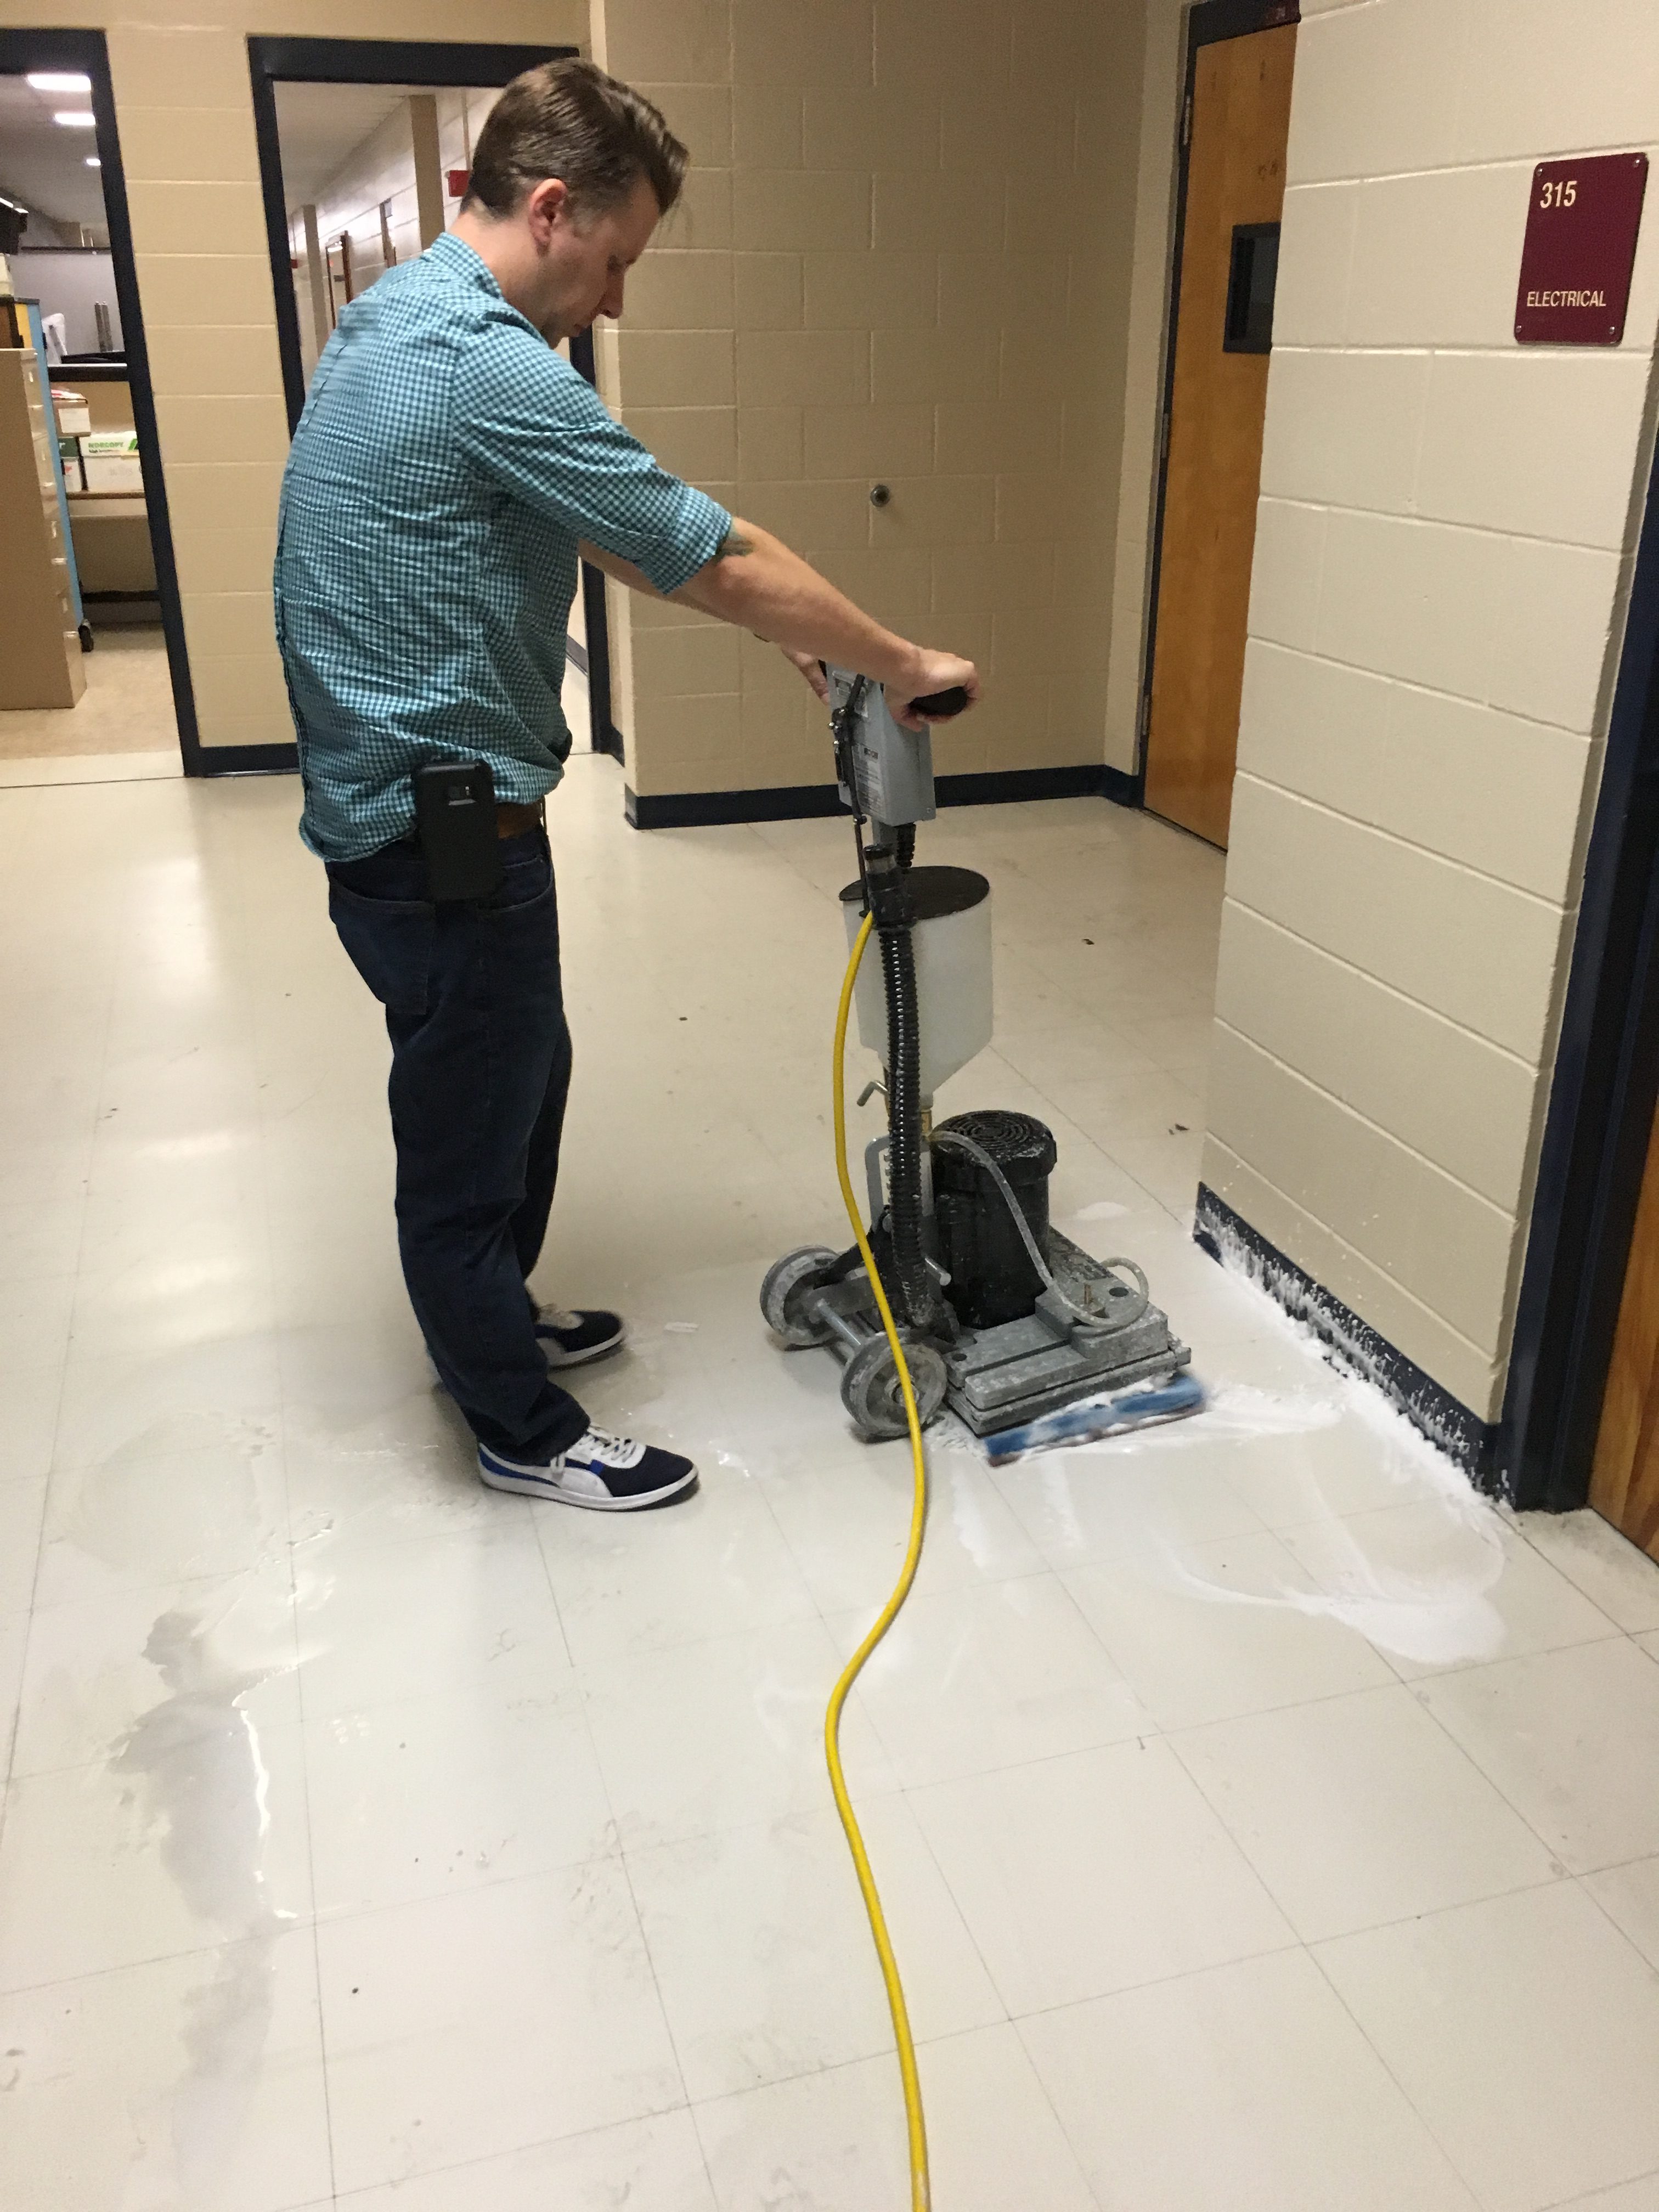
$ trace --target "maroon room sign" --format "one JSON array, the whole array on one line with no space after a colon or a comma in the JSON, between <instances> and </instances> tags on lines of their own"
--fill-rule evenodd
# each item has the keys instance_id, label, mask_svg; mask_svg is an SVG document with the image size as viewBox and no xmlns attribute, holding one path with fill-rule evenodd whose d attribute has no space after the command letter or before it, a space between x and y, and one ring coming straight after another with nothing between
<instances>
[{"instance_id":1,"label":"maroon room sign","mask_svg":"<svg viewBox=\"0 0 1659 2212\"><path fill-rule=\"evenodd\" d=\"M1649 164L1645 153L1625 153L1540 163L1534 170L1516 310L1515 336L1519 343L1615 345L1623 335Z\"/></svg>"}]
</instances>

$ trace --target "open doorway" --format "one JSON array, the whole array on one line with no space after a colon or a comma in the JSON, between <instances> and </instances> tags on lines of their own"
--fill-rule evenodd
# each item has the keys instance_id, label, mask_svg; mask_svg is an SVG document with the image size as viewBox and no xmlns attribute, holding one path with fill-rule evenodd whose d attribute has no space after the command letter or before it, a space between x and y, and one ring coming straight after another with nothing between
<instances>
[{"instance_id":1,"label":"open doorway","mask_svg":"<svg viewBox=\"0 0 1659 2212\"><path fill-rule=\"evenodd\" d=\"M449 225L466 190L473 145L501 88L525 70L572 49L356 40L249 39L249 55L289 427L297 422L316 363L344 311L390 270L415 258ZM574 732L587 732L595 750L619 750L611 717L602 577L586 568L571 617L563 711ZM580 372L595 380L591 335L585 333L565 349Z\"/></svg>"},{"instance_id":2,"label":"open doorway","mask_svg":"<svg viewBox=\"0 0 1659 2212\"><path fill-rule=\"evenodd\" d=\"M0 464L9 519L0 565L0 781L96 779L185 772L196 738L159 451L103 40L96 33L0 32L0 241L9 303L0 313Z\"/></svg>"}]
</instances>

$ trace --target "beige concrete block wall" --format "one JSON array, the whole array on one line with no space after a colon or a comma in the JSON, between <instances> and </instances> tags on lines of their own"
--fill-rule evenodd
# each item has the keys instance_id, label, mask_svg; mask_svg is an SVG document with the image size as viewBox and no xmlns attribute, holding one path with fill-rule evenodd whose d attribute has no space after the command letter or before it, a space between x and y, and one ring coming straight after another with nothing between
<instances>
[{"instance_id":1,"label":"beige concrete block wall","mask_svg":"<svg viewBox=\"0 0 1659 2212\"><path fill-rule=\"evenodd\" d=\"M789 543L892 627L978 658L990 678L988 703L959 727L935 733L935 762L943 773L1100 763L1104 750L1143 75L1144 0L592 0L595 54L659 102L694 155L688 197L632 279L610 398L665 462ZM800 681L770 649L718 637L684 613L612 598L617 700L634 788L652 794L824 783L830 777L823 714ZM867 492L878 478L894 487L890 507L872 509Z\"/></svg>"},{"instance_id":2,"label":"beige concrete block wall","mask_svg":"<svg viewBox=\"0 0 1659 2212\"><path fill-rule=\"evenodd\" d=\"M1659 324L1659 204L1650 188L1626 333L1619 349L1516 347L1513 307L1534 162L1575 153L1659 148L1659 42L1649 0L1304 0L1296 80L1204 1177L1227 1203L1484 1419L1498 1413L1636 523L1650 460L1656 328Z\"/></svg>"},{"instance_id":3,"label":"beige concrete block wall","mask_svg":"<svg viewBox=\"0 0 1659 2212\"><path fill-rule=\"evenodd\" d=\"M204 747L292 741L292 732L272 627L270 585L278 489L288 441L277 347L272 277L260 197L246 42L247 33L444 40L475 33L503 42L585 45L588 28L580 0L495 0L487 29L461 24L443 0L216 0L184 14L175 0L131 0L118 16L85 0L44 9L0 0L0 24L96 28L106 32L200 735Z\"/></svg>"}]
</instances>

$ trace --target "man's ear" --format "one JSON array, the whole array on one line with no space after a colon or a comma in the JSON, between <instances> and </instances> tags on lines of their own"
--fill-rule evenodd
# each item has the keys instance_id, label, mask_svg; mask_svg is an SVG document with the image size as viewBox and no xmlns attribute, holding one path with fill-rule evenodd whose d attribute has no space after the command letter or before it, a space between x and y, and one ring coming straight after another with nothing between
<instances>
[{"instance_id":1,"label":"man's ear","mask_svg":"<svg viewBox=\"0 0 1659 2212\"><path fill-rule=\"evenodd\" d=\"M538 246L545 246L562 214L568 216L569 197L568 187L561 178L544 179L531 189L524 204L525 213L533 239Z\"/></svg>"}]
</instances>

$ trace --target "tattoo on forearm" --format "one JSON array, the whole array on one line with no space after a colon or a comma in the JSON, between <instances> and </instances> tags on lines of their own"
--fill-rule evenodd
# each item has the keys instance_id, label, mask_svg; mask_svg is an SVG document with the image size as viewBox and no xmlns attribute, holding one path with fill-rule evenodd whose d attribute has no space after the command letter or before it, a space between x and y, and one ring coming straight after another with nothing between
<instances>
[{"instance_id":1,"label":"tattoo on forearm","mask_svg":"<svg viewBox=\"0 0 1659 2212\"><path fill-rule=\"evenodd\" d=\"M755 549L754 541L734 526L727 532L720 547L718 557L738 557L750 554Z\"/></svg>"}]
</instances>

